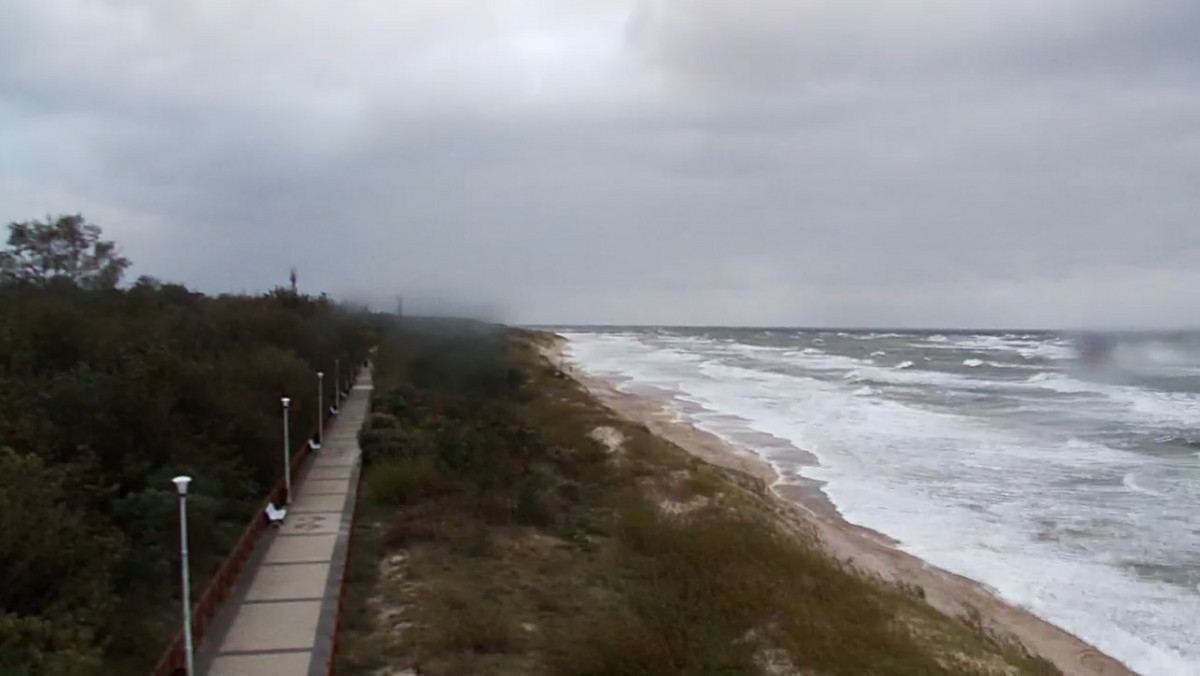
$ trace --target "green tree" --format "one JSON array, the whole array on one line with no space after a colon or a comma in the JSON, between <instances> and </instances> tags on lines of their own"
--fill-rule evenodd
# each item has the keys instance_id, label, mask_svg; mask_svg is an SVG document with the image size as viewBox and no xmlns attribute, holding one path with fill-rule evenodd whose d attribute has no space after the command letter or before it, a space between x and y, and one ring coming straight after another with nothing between
<instances>
[{"instance_id":1,"label":"green tree","mask_svg":"<svg viewBox=\"0 0 1200 676\"><path fill-rule=\"evenodd\" d=\"M94 631L109 621L113 600L109 571L125 545L120 534L94 515L79 508L78 500L72 498L72 480L68 469L48 466L40 458L0 448L0 672L11 673L23 668L42 674L92 673L99 664L99 651L93 640Z\"/></svg>"},{"instance_id":2,"label":"green tree","mask_svg":"<svg viewBox=\"0 0 1200 676\"><path fill-rule=\"evenodd\" d=\"M86 289L108 289L116 287L131 262L120 254L114 242L101 239L101 228L87 222L81 214L74 214L41 221L36 220L9 224L8 250L0 253L0 273L5 281L30 283L43 286L61 278Z\"/></svg>"}]
</instances>

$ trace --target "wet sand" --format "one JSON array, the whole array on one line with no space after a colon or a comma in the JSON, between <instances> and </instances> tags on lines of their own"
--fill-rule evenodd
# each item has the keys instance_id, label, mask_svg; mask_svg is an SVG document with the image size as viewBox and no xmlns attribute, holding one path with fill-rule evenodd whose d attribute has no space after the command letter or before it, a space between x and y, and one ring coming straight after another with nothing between
<instances>
[{"instance_id":1,"label":"wet sand","mask_svg":"<svg viewBox=\"0 0 1200 676\"><path fill-rule=\"evenodd\" d=\"M796 485L777 485L778 477L772 466L749 450L737 447L678 418L667 409L669 394L648 389L635 392L621 391L619 382L591 377L566 361L561 351L566 339L543 349L554 364L563 364L569 374L588 389L601 402L627 420L646 425L653 433L669 440L691 454L711 464L733 470L757 480L783 520L798 531L815 534L826 552L866 573L893 583L918 586L924 590L926 601L943 612L962 617L975 614L993 632L1013 638L1030 651L1054 662L1067 676L1106 676L1135 675L1132 670L1070 633L1021 608L1002 601L980 583L935 567L894 547L896 542L880 533L846 522L820 489L820 482L804 481Z\"/></svg>"}]
</instances>

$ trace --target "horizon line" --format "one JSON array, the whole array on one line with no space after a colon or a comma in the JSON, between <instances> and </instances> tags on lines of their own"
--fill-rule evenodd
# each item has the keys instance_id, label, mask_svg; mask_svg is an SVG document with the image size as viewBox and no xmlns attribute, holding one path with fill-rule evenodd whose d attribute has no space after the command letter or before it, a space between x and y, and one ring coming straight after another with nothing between
<instances>
[{"instance_id":1,"label":"horizon line","mask_svg":"<svg viewBox=\"0 0 1200 676\"><path fill-rule=\"evenodd\" d=\"M795 325L711 324L659 324L637 323L522 323L514 326L532 329L684 329L688 330L717 329L842 332L945 333L1014 333L1037 334L1104 333L1200 333L1200 327L1164 327L1084 328L980 327L952 326L938 327L929 326L919 327L877 326Z\"/></svg>"}]
</instances>

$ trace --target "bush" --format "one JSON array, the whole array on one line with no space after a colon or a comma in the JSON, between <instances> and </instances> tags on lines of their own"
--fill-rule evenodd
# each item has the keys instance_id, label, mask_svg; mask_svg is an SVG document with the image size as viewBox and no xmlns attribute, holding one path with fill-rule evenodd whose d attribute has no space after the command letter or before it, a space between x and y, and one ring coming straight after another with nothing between
<instances>
[{"instance_id":1,"label":"bush","mask_svg":"<svg viewBox=\"0 0 1200 676\"><path fill-rule=\"evenodd\" d=\"M368 468L365 478L368 494L372 500L381 505L407 505L446 489L447 479L434 461L426 456L390 458L376 463Z\"/></svg>"},{"instance_id":2,"label":"bush","mask_svg":"<svg viewBox=\"0 0 1200 676\"><path fill-rule=\"evenodd\" d=\"M537 482L530 480L523 485L518 494L514 515L517 523L543 528L551 527L555 522L555 506L553 497Z\"/></svg>"},{"instance_id":3,"label":"bush","mask_svg":"<svg viewBox=\"0 0 1200 676\"><path fill-rule=\"evenodd\" d=\"M441 642L444 649L451 652L470 652L476 654L491 654L507 652L515 645L516 633L511 621L503 612L489 605L485 600L477 598L457 609L450 611L444 622Z\"/></svg>"},{"instance_id":4,"label":"bush","mask_svg":"<svg viewBox=\"0 0 1200 676\"><path fill-rule=\"evenodd\" d=\"M400 421L393 415L387 413L373 412L369 414L364 422L363 431L384 430L392 430L401 428Z\"/></svg>"},{"instance_id":5,"label":"bush","mask_svg":"<svg viewBox=\"0 0 1200 676\"><path fill-rule=\"evenodd\" d=\"M405 431L397 428L377 428L373 429L363 429L359 434L359 443L364 464L371 465L382 458L394 455L405 446L408 436Z\"/></svg>"}]
</instances>

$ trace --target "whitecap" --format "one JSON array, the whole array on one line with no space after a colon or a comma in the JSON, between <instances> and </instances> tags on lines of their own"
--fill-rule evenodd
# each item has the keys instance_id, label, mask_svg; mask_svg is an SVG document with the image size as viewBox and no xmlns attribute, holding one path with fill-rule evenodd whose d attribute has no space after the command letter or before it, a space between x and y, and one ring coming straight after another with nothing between
<instances>
[{"instance_id":1,"label":"whitecap","mask_svg":"<svg viewBox=\"0 0 1200 676\"><path fill-rule=\"evenodd\" d=\"M1125 487L1131 491L1157 497L1163 497L1162 493L1143 486L1137 483L1136 478L1136 472L1130 471L1123 476L1122 482Z\"/></svg>"},{"instance_id":2,"label":"whitecap","mask_svg":"<svg viewBox=\"0 0 1200 676\"><path fill-rule=\"evenodd\" d=\"M912 368L915 364L912 360L907 360L895 365L894 368L899 370L908 369Z\"/></svg>"},{"instance_id":3,"label":"whitecap","mask_svg":"<svg viewBox=\"0 0 1200 676\"><path fill-rule=\"evenodd\" d=\"M980 367L984 365L984 361L977 359L967 359L963 361L963 365L969 367Z\"/></svg>"},{"instance_id":4,"label":"whitecap","mask_svg":"<svg viewBox=\"0 0 1200 676\"><path fill-rule=\"evenodd\" d=\"M1004 369L1010 369L1029 370L1041 367L1035 365L1006 363L994 361L988 361L984 363L990 367Z\"/></svg>"}]
</instances>

